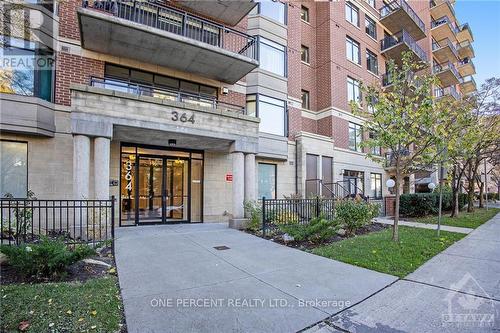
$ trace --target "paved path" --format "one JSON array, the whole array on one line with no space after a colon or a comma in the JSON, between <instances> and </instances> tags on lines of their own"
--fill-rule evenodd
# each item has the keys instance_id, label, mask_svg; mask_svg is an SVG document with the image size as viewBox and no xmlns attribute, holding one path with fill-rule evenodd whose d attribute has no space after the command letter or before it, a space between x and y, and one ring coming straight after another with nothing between
<instances>
[{"instance_id":1,"label":"paved path","mask_svg":"<svg viewBox=\"0 0 500 333\"><path fill-rule=\"evenodd\" d=\"M356 305L343 311L329 320L329 328L319 332L336 332L335 329L345 332L440 332L500 332L500 213L494 218L476 229L467 236L430 260L404 279L400 280Z\"/></svg>"},{"instance_id":2,"label":"paved path","mask_svg":"<svg viewBox=\"0 0 500 333\"><path fill-rule=\"evenodd\" d=\"M342 310L348 304L357 303L396 281L395 277L346 264L280 245L236 230L228 229L226 224L196 224L192 225L154 226L119 228L116 232L116 259L129 333L179 332L294 332L317 322ZM228 246L226 250L216 250L214 246Z\"/></svg>"},{"instance_id":3,"label":"paved path","mask_svg":"<svg viewBox=\"0 0 500 333\"><path fill-rule=\"evenodd\" d=\"M414 227L427 229L431 229L436 230L437 226L436 224L424 223L415 222L400 220L399 225ZM468 234L475 229L470 228L460 227L441 225L441 230L460 233ZM394 222L393 219L387 218L379 218L374 219L375 222L385 224L393 225Z\"/></svg>"}]
</instances>

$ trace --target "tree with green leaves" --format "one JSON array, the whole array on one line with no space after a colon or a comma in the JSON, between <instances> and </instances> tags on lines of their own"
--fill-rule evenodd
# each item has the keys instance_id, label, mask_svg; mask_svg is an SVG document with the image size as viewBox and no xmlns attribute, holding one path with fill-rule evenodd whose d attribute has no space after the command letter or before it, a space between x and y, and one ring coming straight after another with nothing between
<instances>
[{"instance_id":1,"label":"tree with green leaves","mask_svg":"<svg viewBox=\"0 0 500 333\"><path fill-rule=\"evenodd\" d=\"M362 114L365 119L364 127L372 133L371 137L362 142L362 146L369 148L381 147L388 150L388 157L385 162L378 156L368 153L368 158L380 163L388 163L395 173L395 212L393 228L393 241L399 241L398 229L400 197L403 177L417 171L431 167L438 161L446 147L446 140L449 136L448 129L452 121L452 112L454 108L444 99L436 100L432 94L433 87L437 85L438 81L436 77L426 72L426 64L414 60L410 52L404 52L402 59L402 65L396 65L392 59L388 66L387 73L391 84L389 88L382 89L378 86L367 86L362 88L368 102L372 107L372 112L368 114L362 112L357 104L351 104L354 113Z\"/></svg>"}]
</instances>

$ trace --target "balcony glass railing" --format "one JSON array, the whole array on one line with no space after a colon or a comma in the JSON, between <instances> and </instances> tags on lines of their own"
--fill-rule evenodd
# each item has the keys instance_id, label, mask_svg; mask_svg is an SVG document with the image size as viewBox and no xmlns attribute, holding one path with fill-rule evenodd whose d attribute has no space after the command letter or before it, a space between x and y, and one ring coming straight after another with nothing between
<instances>
[{"instance_id":1,"label":"balcony glass railing","mask_svg":"<svg viewBox=\"0 0 500 333\"><path fill-rule=\"evenodd\" d=\"M469 25L468 23L465 23L463 24L459 27L456 29L460 32L462 32L462 31L467 29L469 32L473 40L473 35Z\"/></svg>"},{"instance_id":2,"label":"balcony glass railing","mask_svg":"<svg viewBox=\"0 0 500 333\"><path fill-rule=\"evenodd\" d=\"M461 84L470 83L468 82L473 83L474 86L476 86L476 83L473 77L474 76L468 76L461 79Z\"/></svg>"},{"instance_id":3,"label":"balcony glass railing","mask_svg":"<svg viewBox=\"0 0 500 333\"><path fill-rule=\"evenodd\" d=\"M436 88L434 91L434 96L437 98L441 98L447 95L448 95L452 96L455 100L459 100L461 97L460 93L457 91L455 87L451 86L450 87L442 88Z\"/></svg>"},{"instance_id":4,"label":"balcony glass railing","mask_svg":"<svg viewBox=\"0 0 500 333\"><path fill-rule=\"evenodd\" d=\"M425 32L425 24L416 13L409 5L405 0L396 0L388 3L381 7L380 11L380 15L381 19L382 19L392 13L401 8L406 12L419 27L423 31Z\"/></svg>"},{"instance_id":5,"label":"balcony glass railing","mask_svg":"<svg viewBox=\"0 0 500 333\"><path fill-rule=\"evenodd\" d=\"M425 52L409 34L404 30L394 35L388 36L381 40L381 51L383 52L388 49L401 43L405 43L423 62L427 62L427 56Z\"/></svg>"},{"instance_id":6,"label":"balcony glass railing","mask_svg":"<svg viewBox=\"0 0 500 333\"><path fill-rule=\"evenodd\" d=\"M128 93L140 96L145 96L158 98L166 100L182 102L204 107L225 110L245 114L245 108L241 106L236 105L219 101L215 96L199 94L194 94L157 86L145 85L117 79L113 78L102 78L92 77L90 81L90 86Z\"/></svg>"},{"instance_id":7,"label":"balcony glass railing","mask_svg":"<svg viewBox=\"0 0 500 333\"><path fill-rule=\"evenodd\" d=\"M245 56L257 60L257 48L256 37L248 35L244 33L204 19L192 15L182 11L161 5L152 1L105 0L83 0L83 7L105 12L116 17L172 33L178 35Z\"/></svg>"},{"instance_id":8,"label":"balcony glass railing","mask_svg":"<svg viewBox=\"0 0 500 333\"><path fill-rule=\"evenodd\" d=\"M444 2L445 3L447 4L448 8L449 8L451 13L455 16L455 12L452 4L451 1L447 0L441 1L440 3L436 3L436 1L432 0L430 0L430 7L431 9Z\"/></svg>"},{"instance_id":9,"label":"balcony glass railing","mask_svg":"<svg viewBox=\"0 0 500 333\"><path fill-rule=\"evenodd\" d=\"M465 40L463 41L462 42L458 44L458 48L462 48L469 47L472 51L473 53L474 51L472 44L467 40Z\"/></svg>"},{"instance_id":10,"label":"balcony glass railing","mask_svg":"<svg viewBox=\"0 0 500 333\"><path fill-rule=\"evenodd\" d=\"M433 40L432 43L432 50L435 51L441 48L448 46L457 59L458 57L458 52L457 50L451 41L447 38L439 42L437 42Z\"/></svg>"},{"instance_id":11,"label":"balcony glass railing","mask_svg":"<svg viewBox=\"0 0 500 333\"><path fill-rule=\"evenodd\" d=\"M449 24L448 25L455 35L456 34L460 31L459 30L447 16L445 16L441 18L433 21L431 23L431 29L445 24Z\"/></svg>"},{"instance_id":12,"label":"balcony glass railing","mask_svg":"<svg viewBox=\"0 0 500 333\"><path fill-rule=\"evenodd\" d=\"M433 69L433 73L436 74L449 70L459 79L461 77L458 71L454 65L450 62L446 62L442 64L434 64Z\"/></svg>"}]
</instances>

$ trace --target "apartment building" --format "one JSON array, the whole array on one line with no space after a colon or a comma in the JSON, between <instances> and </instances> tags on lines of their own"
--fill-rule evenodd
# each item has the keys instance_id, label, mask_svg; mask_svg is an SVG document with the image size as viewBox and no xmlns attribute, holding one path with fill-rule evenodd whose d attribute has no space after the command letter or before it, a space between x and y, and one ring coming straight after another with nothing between
<instances>
[{"instance_id":1,"label":"apartment building","mask_svg":"<svg viewBox=\"0 0 500 333\"><path fill-rule=\"evenodd\" d=\"M435 98L456 98L475 91L472 34L468 24L458 24L451 0L405 1L356 0L323 2L235 1L182 1L69 0L53 3L31 1L22 5L6 2L2 5L9 18L2 25L2 58L1 95L1 193L23 198L30 191L45 199L106 199L113 195L117 198L117 225L238 220L244 217L243 201L297 195L343 196L359 192L376 199L389 194L384 182L391 176L391 166L369 160L359 143L371 134L363 130L363 119L350 111L349 102L354 100L367 107L360 90L360 83L377 84L390 89L390 78L384 76L386 63L390 58L400 62L402 51L410 50L439 76L442 85L434 90ZM408 176L403 189L409 193L430 180L430 174ZM374 152L385 160L382 148Z\"/></svg>"}]
</instances>

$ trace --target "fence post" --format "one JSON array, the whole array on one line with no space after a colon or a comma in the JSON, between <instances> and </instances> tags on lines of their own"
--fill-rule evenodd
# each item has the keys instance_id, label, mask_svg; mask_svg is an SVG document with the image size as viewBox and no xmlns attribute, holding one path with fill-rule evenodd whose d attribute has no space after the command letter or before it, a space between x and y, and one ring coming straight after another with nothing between
<instances>
[{"instance_id":1,"label":"fence post","mask_svg":"<svg viewBox=\"0 0 500 333\"><path fill-rule=\"evenodd\" d=\"M113 194L111 197L111 239L112 237L111 241L112 253L114 257L114 245L115 239L114 241L115 234L114 230L115 208L115 197Z\"/></svg>"},{"instance_id":2,"label":"fence post","mask_svg":"<svg viewBox=\"0 0 500 333\"><path fill-rule=\"evenodd\" d=\"M265 206L266 208L265 202L266 198L264 196L262 199L262 227L263 237L265 237L266 233L266 213Z\"/></svg>"},{"instance_id":3,"label":"fence post","mask_svg":"<svg viewBox=\"0 0 500 333\"><path fill-rule=\"evenodd\" d=\"M316 198L316 217L318 218L320 215L320 199L318 195Z\"/></svg>"}]
</instances>

